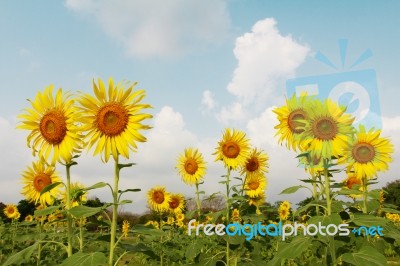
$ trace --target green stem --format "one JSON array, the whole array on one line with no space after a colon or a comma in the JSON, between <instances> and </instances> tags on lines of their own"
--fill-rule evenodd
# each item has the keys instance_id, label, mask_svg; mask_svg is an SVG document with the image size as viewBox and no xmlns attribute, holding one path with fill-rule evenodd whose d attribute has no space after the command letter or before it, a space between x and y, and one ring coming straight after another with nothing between
<instances>
[{"instance_id":1,"label":"green stem","mask_svg":"<svg viewBox=\"0 0 400 266\"><path fill-rule=\"evenodd\" d=\"M72 233L73 235L72 228L72 217L69 211L71 209L70 186L70 167L72 166L71 164L67 164L66 167L66 180L67 178L66 187L66 200L67 220L67 234L68 250L67 248L68 257L72 256Z\"/></svg>"},{"instance_id":2,"label":"green stem","mask_svg":"<svg viewBox=\"0 0 400 266\"><path fill-rule=\"evenodd\" d=\"M199 185L200 184L196 183L196 201L198 216L198 221L200 221L201 211L201 206L199 192Z\"/></svg>"},{"instance_id":3,"label":"green stem","mask_svg":"<svg viewBox=\"0 0 400 266\"><path fill-rule=\"evenodd\" d=\"M228 226L229 224L229 218L230 204L229 200L230 194L230 172L231 170L229 166L226 177L226 222ZM229 242L227 239L226 244L226 265L230 266L229 265L230 257L230 251Z\"/></svg>"},{"instance_id":4,"label":"green stem","mask_svg":"<svg viewBox=\"0 0 400 266\"><path fill-rule=\"evenodd\" d=\"M367 214L368 212L367 204L368 200L368 193L367 182L367 178L364 176L362 180L363 192L363 213Z\"/></svg>"},{"instance_id":5,"label":"green stem","mask_svg":"<svg viewBox=\"0 0 400 266\"><path fill-rule=\"evenodd\" d=\"M113 209L111 227L111 235L110 246L109 261L109 265L111 266L113 265L114 255L115 246L116 230L117 225L118 207L118 193L119 173L119 169L118 158L118 154L117 157L115 161L114 178L114 187L112 191L113 197Z\"/></svg>"},{"instance_id":6,"label":"green stem","mask_svg":"<svg viewBox=\"0 0 400 266\"><path fill-rule=\"evenodd\" d=\"M313 183L312 181L313 187L313 196L314 200L316 200L318 205L318 198L319 198L318 196L316 180L316 176L314 172L314 170L312 167L311 172L312 179ZM316 209L316 215L319 216L319 207L317 204Z\"/></svg>"},{"instance_id":7,"label":"green stem","mask_svg":"<svg viewBox=\"0 0 400 266\"><path fill-rule=\"evenodd\" d=\"M80 229L79 227L80 231L80 251L83 252L83 223L85 218L81 218L80 221Z\"/></svg>"},{"instance_id":8,"label":"green stem","mask_svg":"<svg viewBox=\"0 0 400 266\"><path fill-rule=\"evenodd\" d=\"M325 191L327 206L327 214L330 215L331 215L331 206L330 189L330 180L329 173L327 163L327 161L324 165L325 184Z\"/></svg>"}]
</instances>

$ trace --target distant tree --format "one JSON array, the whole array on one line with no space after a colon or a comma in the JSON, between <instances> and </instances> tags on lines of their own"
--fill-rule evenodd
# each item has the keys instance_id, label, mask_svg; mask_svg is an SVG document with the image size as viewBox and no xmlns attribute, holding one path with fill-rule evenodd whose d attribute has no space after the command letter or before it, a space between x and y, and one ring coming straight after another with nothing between
<instances>
[{"instance_id":1,"label":"distant tree","mask_svg":"<svg viewBox=\"0 0 400 266\"><path fill-rule=\"evenodd\" d=\"M0 202L0 219L4 221L5 221L6 217L4 213L4 210L6 206L3 202Z\"/></svg>"},{"instance_id":2,"label":"distant tree","mask_svg":"<svg viewBox=\"0 0 400 266\"><path fill-rule=\"evenodd\" d=\"M21 215L20 220L22 220L28 215L33 215L36 207L34 203L32 202L30 202L24 199L25 200L20 200L17 206L18 210L19 211Z\"/></svg>"},{"instance_id":3,"label":"distant tree","mask_svg":"<svg viewBox=\"0 0 400 266\"><path fill-rule=\"evenodd\" d=\"M85 204L86 206L91 207L101 207L105 204L104 203L103 201L102 203L98 197L93 197L95 198L88 199L86 203Z\"/></svg>"},{"instance_id":4,"label":"distant tree","mask_svg":"<svg viewBox=\"0 0 400 266\"><path fill-rule=\"evenodd\" d=\"M385 198L384 202L390 204L396 205L398 210L399 208L400 210L400 179L399 179L392 182L387 183L382 189L386 192L385 194Z\"/></svg>"}]
</instances>

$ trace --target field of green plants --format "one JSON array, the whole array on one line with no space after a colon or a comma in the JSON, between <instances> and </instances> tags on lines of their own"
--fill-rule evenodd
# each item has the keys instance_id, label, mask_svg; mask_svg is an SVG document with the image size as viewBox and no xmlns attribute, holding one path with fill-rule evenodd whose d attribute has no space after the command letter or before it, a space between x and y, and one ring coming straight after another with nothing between
<instances>
[{"instance_id":1,"label":"field of green plants","mask_svg":"<svg viewBox=\"0 0 400 266\"><path fill-rule=\"evenodd\" d=\"M153 117L145 112L151 105L143 103L146 91L136 89L136 83L123 82L115 83L111 77L106 85L101 79L93 82L93 94L71 93L50 86L39 92L20 116L19 129L28 130L27 145L37 159L22 172L22 194L36 207L34 214L23 217L15 204L9 204L2 210L6 218L0 222L0 265L252 265L400 265L400 206L385 203L386 192L381 189L373 189L371 185L380 184L379 173L388 170L394 149L390 139L381 135L381 130L354 124L354 117L346 113L346 108L328 99L321 99L305 94L288 98L285 104L275 109L276 118L276 139L282 146L296 153L293 157L309 178L301 179L302 184L284 189L280 194L292 194L302 190L309 191L309 199L298 207L286 200L275 206L267 203L265 197L270 154L259 147L252 147L244 130L226 128L215 148L215 160L221 163L220 183L225 190L219 192L202 190L207 170L207 163L195 143L178 154L168 155L176 157L176 179L167 182L184 182L192 192L194 206L190 209L185 195L170 193L161 184L147 191L148 205L152 212L149 220L142 224L133 224L118 217L122 205L133 203L122 197L141 190L137 188L121 188L119 184L120 172L129 167L141 167L133 163L121 164L120 158L128 159L138 151L137 142L147 142L143 132L152 128L145 123ZM82 150L92 150L94 156L100 156L99 164L113 161L114 177L86 187L71 179L71 172L77 169ZM113 201L94 208L86 205L88 193L104 187L109 188ZM204 208L203 202L219 197L223 199L221 208ZM64 173L65 179L59 176L58 172Z\"/></svg>"}]
</instances>

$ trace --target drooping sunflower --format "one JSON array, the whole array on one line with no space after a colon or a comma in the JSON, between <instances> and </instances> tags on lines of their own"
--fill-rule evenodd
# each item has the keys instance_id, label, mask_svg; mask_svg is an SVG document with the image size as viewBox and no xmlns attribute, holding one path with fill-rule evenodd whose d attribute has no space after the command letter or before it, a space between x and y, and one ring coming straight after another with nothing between
<instances>
[{"instance_id":1,"label":"drooping sunflower","mask_svg":"<svg viewBox=\"0 0 400 266\"><path fill-rule=\"evenodd\" d=\"M354 118L350 115L345 113L346 108L338 105L329 99L322 101L316 100L311 103L314 103L308 107L308 119L305 124L304 131L302 135L302 146L307 148L312 159L326 159L331 160L332 156L337 157L342 154L343 149L353 137L354 129L352 125Z\"/></svg>"},{"instance_id":2,"label":"drooping sunflower","mask_svg":"<svg viewBox=\"0 0 400 266\"><path fill-rule=\"evenodd\" d=\"M392 155L394 151L393 145L388 138L380 137L381 131L371 129L367 132L364 126L360 125L357 133L353 141L348 144L344 151L344 156L338 160L338 163L347 164L349 169L353 169L357 178L362 179L363 177L372 178L376 176L378 171L384 171L388 170L388 165L392 160Z\"/></svg>"},{"instance_id":3,"label":"drooping sunflower","mask_svg":"<svg viewBox=\"0 0 400 266\"><path fill-rule=\"evenodd\" d=\"M242 168L241 173L241 175L247 174L248 176L251 175L255 175L264 174L269 171L267 169L268 165L267 160L268 162L268 158L267 154L262 151L258 151L257 148L253 148L255 149L252 149L247 159L245 164Z\"/></svg>"},{"instance_id":4,"label":"drooping sunflower","mask_svg":"<svg viewBox=\"0 0 400 266\"><path fill-rule=\"evenodd\" d=\"M344 188L347 189L355 189L354 186L355 185L359 185L358 191L359 190L360 192L364 191L364 189L362 179L357 178L357 176L353 173L349 173L348 172L347 177L343 182ZM352 194L348 195L349 197L354 199L362 197L362 194L360 193L358 194Z\"/></svg>"},{"instance_id":5,"label":"drooping sunflower","mask_svg":"<svg viewBox=\"0 0 400 266\"><path fill-rule=\"evenodd\" d=\"M257 208L263 204L264 202L265 204L265 193L262 193L255 197L250 197L249 200L249 205L253 205L257 207Z\"/></svg>"},{"instance_id":6,"label":"drooping sunflower","mask_svg":"<svg viewBox=\"0 0 400 266\"><path fill-rule=\"evenodd\" d=\"M223 160L225 167L235 170L240 167L244 166L249 155L250 148L249 141L244 132L233 129L233 130L227 128L224 133L221 141L219 141L218 146L214 155L217 155L216 161Z\"/></svg>"},{"instance_id":7,"label":"drooping sunflower","mask_svg":"<svg viewBox=\"0 0 400 266\"><path fill-rule=\"evenodd\" d=\"M51 158L50 162L53 166L56 161L66 164L70 163L74 154L79 152L83 145L79 127L76 125L79 118L79 113L74 105L74 101L69 93L63 94L61 87L57 92L54 98L53 93L53 85L49 85L43 92L37 94L34 101L28 100L32 104L32 109L25 109L26 113L18 116L18 118L23 119L17 128L29 130L31 131L27 138L28 147L32 148L34 156L38 155L40 159L48 160Z\"/></svg>"},{"instance_id":8,"label":"drooping sunflower","mask_svg":"<svg viewBox=\"0 0 400 266\"><path fill-rule=\"evenodd\" d=\"M266 186L266 179L263 173L256 175L247 176L245 181L244 188L247 195L252 198L258 197L260 195L264 194L264 190Z\"/></svg>"},{"instance_id":9,"label":"drooping sunflower","mask_svg":"<svg viewBox=\"0 0 400 266\"><path fill-rule=\"evenodd\" d=\"M27 200L35 203L35 204L39 203L44 206L53 204L59 193L58 186L45 193L40 196L41 191L47 186L56 182L60 182L62 180L55 171L55 168L51 166L47 166L41 161L37 162L33 162L32 166L28 166L26 170L22 174L22 182L24 185L21 194L23 194Z\"/></svg>"},{"instance_id":10,"label":"drooping sunflower","mask_svg":"<svg viewBox=\"0 0 400 266\"><path fill-rule=\"evenodd\" d=\"M184 154L180 155L176 168L181 176L183 181L189 185L199 184L206 172L206 164L201 153L196 149L190 148L184 149Z\"/></svg>"},{"instance_id":11,"label":"drooping sunflower","mask_svg":"<svg viewBox=\"0 0 400 266\"><path fill-rule=\"evenodd\" d=\"M302 93L298 98L294 93L290 99L286 99L286 105L276 108L272 111L278 116L279 124L274 127L278 130L275 136L280 135L278 142L283 143L284 142L289 149L293 149L295 151L298 149L302 150L301 143L301 135L304 131L304 123L308 118L308 105L315 99L305 94L307 93Z\"/></svg>"},{"instance_id":12,"label":"drooping sunflower","mask_svg":"<svg viewBox=\"0 0 400 266\"><path fill-rule=\"evenodd\" d=\"M148 203L151 209L157 212L164 212L168 211L169 207L169 203L171 199L170 193L166 192L166 191L165 187L157 186L148 191L147 194L148 199Z\"/></svg>"},{"instance_id":13,"label":"drooping sunflower","mask_svg":"<svg viewBox=\"0 0 400 266\"><path fill-rule=\"evenodd\" d=\"M20 216L17 206L14 204L7 204L3 211L7 218L11 219L15 219L19 218L19 214Z\"/></svg>"},{"instance_id":14,"label":"drooping sunflower","mask_svg":"<svg viewBox=\"0 0 400 266\"><path fill-rule=\"evenodd\" d=\"M169 204L169 208L170 212L176 215L183 212L184 206L184 196L181 194L171 194L170 197Z\"/></svg>"},{"instance_id":15,"label":"drooping sunflower","mask_svg":"<svg viewBox=\"0 0 400 266\"><path fill-rule=\"evenodd\" d=\"M74 207L86 203L87 199L88 192L86 191L81 191L81 190L86 187L84 185L79 183L80 182L71 182L70 185L70 190L71 198L70 196L71 202L71 207ZM63 195L63 201L66 202L67 197L66 190Z\"/></svg>"},{"instance_id":16,"label":"drooping sunflower","mask_svg":"<svg viewBox=\"0 0 400 266\"><path fill-rule=\"evenodd\" d=\"M145 119L153 118L151 114L140 113L144 109L152 107L148 104L144 104L140 103L145 96L145 90L133 90L137 83L127 84L129 87L125 91L125 84L120 83L114 85L114 81L110 77L107 92L103 80L99 79L97 85L93 80L93 89L96 97L86 94L82 95L78 100L81 106L82 116L80 121L83 123L82 130L87 133L84 137L88 139L88 148L90 149L96 144L94 154L103 153L105 163L109 160L111 154L116 161L119 154L126 158L129 158L129 150L133 151L137 151L137 142L145 142L146 138L138 131L152 128L141 123Z\"/></svg>"}]
</instances>

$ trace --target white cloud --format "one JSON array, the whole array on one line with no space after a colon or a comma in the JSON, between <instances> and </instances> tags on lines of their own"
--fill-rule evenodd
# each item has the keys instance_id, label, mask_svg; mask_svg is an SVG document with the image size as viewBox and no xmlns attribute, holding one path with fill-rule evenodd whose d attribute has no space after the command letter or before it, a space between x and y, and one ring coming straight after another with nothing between
<instances>
[{"instance_id":1,"label":"white cloud","mask_svg":"<svg viewBox=\"0 0 400 266\"><path fill-rule=\"evenodd\" d=\"M66 0L66 6L74 11L87 13L93 16L107 34L122 44L129 55L143 57L159 57L180 55L189 51L194 48L198 48L204 45L217 43L224 39L230 27L230 20L225 0L214 1L212 0L199 1L201 0L191 1L179 0L163 1L157 0L139 1L119 0L121 1L98 0L87 0L83 1L71 0Z\"/></svg>"},{"instance_id":2,"label":"white cloud","mask_svg":"<svg viewBox=\"0 0 400 266\"><path fill-rule=\"evenodd\" d=\"M271 111L276 107L269 107L258 117L252 119L248 121L247 125L247 129L249 133L249 137L255 145L259 146L263 145L267 145L271 147L278 146L277 142L277 138L274 137L276 132L274 127L277 123L276 115Z\"/></svg>"},{"instance_id":3,"label":"white cloud","mask_svg":"<svg viewBox=\"0 0 400 266\"><path fill-rule=\"evenodd\" d=\"M284 36L280 34L276 26L276 22L272 17L259 21L253 26L251 31L237 38L234 50L235 56L238 62L233 74L233 77L227 87L228 91L238 98L231 106L223 108L219 116L228 117L232 120L239 120L244 117L235 114L240 103L242 108L252 110L265 108L271 101L267 101L279 87L282 87L283 81L293 76L297 68L302 64L309 53L309 49L306 45L302 45L295 41L290 35Z\"/></svg>"},{"instance_id":4,"label":"white cloud","mask_svg":"<svg viewBox=\"0 0 400 266\"><path fill-rule=\"evenodd\" d=\"M203 93L202 98L202 103L201 101L202 107L203 114L204 113L210 111L214 109L216 105L216 101L215 101L213 93L209 90L205 90Z\"/></svg>"}]
</instances>

